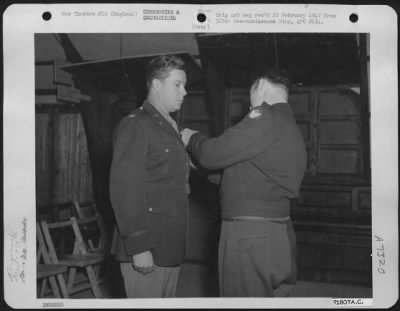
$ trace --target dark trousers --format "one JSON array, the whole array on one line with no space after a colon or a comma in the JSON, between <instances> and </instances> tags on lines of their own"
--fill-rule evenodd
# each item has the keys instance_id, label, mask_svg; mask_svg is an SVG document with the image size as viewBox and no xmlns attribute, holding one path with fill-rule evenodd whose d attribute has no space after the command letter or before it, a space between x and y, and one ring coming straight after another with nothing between
<instances>
[{"instance_id":1,"label":"dark trousers","mask_svg":"<svg viewBox=\"0 0 400 311\"><path fill-rule=\"evenodd\" d=\"M220 295L224 297L287 297L295 285L297 276L296 261L296 239L291 221L241 221L223 221L219 246L219 277Z\"/></svg>"}]
</instances>

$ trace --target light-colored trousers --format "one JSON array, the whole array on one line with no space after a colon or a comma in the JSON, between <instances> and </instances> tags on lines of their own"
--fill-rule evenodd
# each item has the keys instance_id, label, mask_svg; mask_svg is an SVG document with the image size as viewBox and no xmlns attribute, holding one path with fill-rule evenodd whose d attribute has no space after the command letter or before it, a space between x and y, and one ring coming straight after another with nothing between
<instances>
[{"instance_id":1,"label":"light-colored trousers","mask_svg":"<svg viewBox=\"0 0 400 311\"><path fill-rule=\"evenodd\" d=\"M143 274L135 270L131 262L125 262L120 264L122 276L123 277L127 298L155 298L176 297L176 291L180 268L179 266L175 267L162 267L154 265L154 271L147 274Z\"/></svg>"},{"instance_id":2,"label":"light-colored trousers","mask_svg":"<svg viewBox=\"0 0 400 311\"><path fill-rule=\"evenodd\" d=\"M296 264L296 238L291 221L280 222L270 221L261 222L247 221L241 221L233 222L223 221L221 230L221 234L219 248L219 275L220 295L223 297L284 297L289 296L291 291L295 285L297 273Z\"/></svg>"}]
</instances>

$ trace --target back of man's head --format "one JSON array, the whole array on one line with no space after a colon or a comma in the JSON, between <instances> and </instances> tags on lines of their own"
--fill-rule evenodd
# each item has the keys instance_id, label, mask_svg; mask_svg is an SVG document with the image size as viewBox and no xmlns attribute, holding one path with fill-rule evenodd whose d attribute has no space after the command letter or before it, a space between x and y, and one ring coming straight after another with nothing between
<instances>
[{"instance_id":1,"label":"back of man's head","mask_svg":"<svg viewBox=\"0 0 400 311\"><path fill-rule=\"evenodd\" d=\"M258 85L260 81L264 79L268 81L273 85L277 86L278 87L284 87L284 89L288 92L290 88L291 82L287 72L285 70L281 70L275 67L274 68L270 68L266 70L260 75L255 79L252 85L257 86Z\"/></svg>"},{"instance_id":2,"label":"back of man's head","mask_svg":"<svg viewBox=\"0 0 400 311\"><path fill-rule=\"evenodd\" d=\"M146 84L148 89L150 89L151 84L154 79L159 79L161 80L167 78L170 72L175 69L181 70L185 70L185 65L184 61L180 58L176 56L172 55L163 55L155 58L151 60L148 64L146 68Z\"/></svg>"}]
</instances>

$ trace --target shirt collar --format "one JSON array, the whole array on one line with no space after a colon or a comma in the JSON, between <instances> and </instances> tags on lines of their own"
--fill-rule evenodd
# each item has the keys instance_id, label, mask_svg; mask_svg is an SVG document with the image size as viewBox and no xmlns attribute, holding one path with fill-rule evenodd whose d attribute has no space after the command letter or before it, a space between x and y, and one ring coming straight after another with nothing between
<instances>
[{"instance_id":1,"label":"shirt collar","mask_svg":"<svg viewBox=\"0 0 400 311\"><path fill-rule=\"evenodd\" d=\"M171 123L172 122L176 122L171 118L173 117L169 116L170 121L158 110L155 106L151 104L146 100L145 100L142 106L145 111L158 123L162 126L167 127L168 129L173 131L179 138L179 135L173 127ZM179 128L178 126L178 130L179 132Z\"/></svg>"}]
</instances>

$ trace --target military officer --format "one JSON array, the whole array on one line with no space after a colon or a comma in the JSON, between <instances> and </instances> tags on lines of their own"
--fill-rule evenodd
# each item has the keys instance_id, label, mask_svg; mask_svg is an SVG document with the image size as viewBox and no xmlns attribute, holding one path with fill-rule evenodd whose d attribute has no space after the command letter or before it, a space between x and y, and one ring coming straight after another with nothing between
<instances>
[{"instance_id":1,"label":"military officer","mask_svg":"<svg viewBox=\"0 0 400 311\"><path fill-rule=\"evenodd\" d=\"M181 140L176 123L169 114L180 109L186 94L186 76L183 60L174 56L161 56L152 60L148 65L146 71L146 81L148 88L148 96L143 105L122 119L115 130L110 181L110 196L117 223L117 229L113 239L112 252L120 263L126 291L127 298L160 297L175 297L180 265L184 259L186 239L186 228L189 186L188 182L190 167L190 160Z\"/></svg>"},{"instance_id":2,"label":"military officer","mask_svg":"<svg viewBox=\"0 0 400 311\"><path fill-rule=\"evenodd\" d=\"M290 199L298 197L300 185L306 168L306 151L303 137L297 125L291 108L288 103L289 79L277 70L271 70L254 81L250 91L251 110L240 123L228 129L220 137L208 138L187 128L180 133L188 151L205 167L211 169L224 169L220 189L222 216L222 225L219 246L219 275L220 295L227 297L279 297L288 295L296 281L295 236L290 218Z\"/></svg>"}]
</instances>

